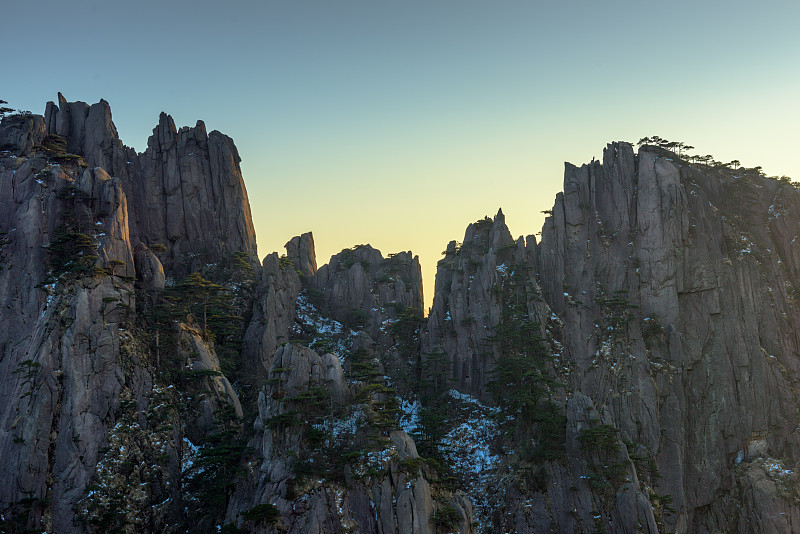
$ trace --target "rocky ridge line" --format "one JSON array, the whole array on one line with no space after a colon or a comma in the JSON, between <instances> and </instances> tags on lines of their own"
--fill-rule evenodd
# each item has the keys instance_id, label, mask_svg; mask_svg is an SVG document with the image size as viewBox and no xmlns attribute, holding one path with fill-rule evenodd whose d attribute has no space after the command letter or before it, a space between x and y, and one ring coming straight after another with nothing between
<instances>
[{"instance_id":1,"label":"rocky ridge line","mask_svg":"<svg viewBox=\"0 0 800 534\"><path fill-rule=\"evenodd\" d=\"M107 104L69 103L59 95L59 104L49 103L44 116L19 116L0 124L0 299L0 407L0 481L3 528L87 532L114 528L134 532L235 529L263 532L369 532L503 531L636 532L791 531L800 520L797 466L798 316L800 191L751 169L722 169L692 163L658 147L611 143L599 163L566 167L564 183L538 244L533 237L512 239L502 213L468 225L463 244L450 242L437 271L434 305L424 321L419 260L407 251L385 257L367 244L346 249L318 269L310 232L289 240L286 256L268 255L255 271L252 313L240 335L223 329L215 342L206 330L208 299L186 305L173 282L200 268L255 265L255 238L235 147L230 139L199 124L179 130L163 113L142 155L121 144ZM226 498L209 513L208 487ZM249 413L255 420L251 427L240 422ZM241 276L231 287L248 287Z\"/></svg>"}]
</instances>

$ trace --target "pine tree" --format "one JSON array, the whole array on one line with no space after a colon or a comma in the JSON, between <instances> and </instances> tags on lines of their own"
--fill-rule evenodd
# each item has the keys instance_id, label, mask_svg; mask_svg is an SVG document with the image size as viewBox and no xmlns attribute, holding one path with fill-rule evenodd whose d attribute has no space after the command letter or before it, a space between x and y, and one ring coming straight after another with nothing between
<instances>
[{"instance_id":1,"label":"pine tree","mask_svg":"<svg viewBox=\"0 0 800 534\"><path fill-rule=\"evenodd\" d=\"M179 300L189 312L199 308L202 310L202 315L203 319L202 326L203 337L207 339L208 313L209 305L224 291L224 287L204 278L200 273L194 272L179 282L176 287Z\"/></svg>"},{"instance_id":2,"label":"pine tree","mask_svg":"<svg viewBox=\"0 0 800 534\"><path fill-rule=\"evenodd\" d=\"M442 439L446 433L449 411L446 396L450 385L449 374L450 364L445 353L439 349L425 355L421 362L421 370L419 384L419 424L415 439L423 455L430 456L437 456Z\"/></svg>"},{"instance_id":3,"label":"pine tree","mask_svg":"<svg viewBox=\"0 0 800 534\"><path fill-rule=\"evenodd\" d=\"M504 417L501 422L507 436L519 444L516 448L520 453L539 459L551 459L559 457L564 447L565 417L551 399L551 392L561 385L547 373L546 364L550 355L544 339L540 335L540 324L531 321L527 309L527 293L525 285L529 273L524 266L514 265L498 290L504 308L493 335L487 341L495 343L499 353L488 388L498 404Z\"/></svg>"},{"instance_id":4,"label":"pine tree","mask_svg":"<svg viewBox=\"0 0 800 534\"><path fill-rule=\"evenodd\" d=\"M0 120L2 120L6 114L13 112L14 110L13 108L5 107L4 105L8 103L7 101L3 100L0 99Z\"/></svg>"}]
</instances>

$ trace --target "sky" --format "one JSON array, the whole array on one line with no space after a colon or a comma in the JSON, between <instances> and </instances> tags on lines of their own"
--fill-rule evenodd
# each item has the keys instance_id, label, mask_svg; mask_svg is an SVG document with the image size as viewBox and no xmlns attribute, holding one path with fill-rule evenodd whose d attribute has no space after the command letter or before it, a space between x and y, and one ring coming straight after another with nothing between
<instances>
[{"instance_id":1,"label":"sky","mask_svg":"<svg viewBox=\"0 0 800 534\"><path fill-rule=\"evenodd\" d=\"M173 116L178 127L204 120L209 131L216 129L232 137L239 149L261 256L279 250L292 236L312 230L320 266L341 249L368 243L385 254L409 249L421 257L427 307L431 303L436 262L450 240L462 240L467 224L502 209L513 236L536 234L562 185L564 161L579 165L601 157L606 143L655 135L689 144L721 161L740 160L744 166L761 165L766 173L800 179L797 126L800 122L800 3L795 0L754 2L709 0L659 2L605 1L349 0L218 1L146 0L137 2L28 0L4 3L0 8L0 97L12 107L40 113L60 90L69 101L109 101L122 142L142 152L162 110Z\"/></svg>"}]
</instances>

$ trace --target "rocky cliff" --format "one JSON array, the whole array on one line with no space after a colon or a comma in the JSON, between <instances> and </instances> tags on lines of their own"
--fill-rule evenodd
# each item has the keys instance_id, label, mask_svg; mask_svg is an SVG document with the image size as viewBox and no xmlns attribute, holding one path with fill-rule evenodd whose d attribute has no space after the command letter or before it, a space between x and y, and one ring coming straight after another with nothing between
<instances>
[{"instance_id":1,"label":"rocky cliff","mask_svg":"<svg viewBox=\"0 0 800 534\"><path fill-rule=\"evenodd\" d=\"M135 200L130 207L130 232L134 240L148 245L161 244L167 246L167 254L161 258L171 272L186 274L215 258L225 258L238 251L246 252L252 260L256 260L256 245L249 204L239 164L240 158L232 139L217 131L207 132L203 122L199 120L194 128L184 127L178 130L170 116L162 113L144 152L138 153L122 144L112 120L110 106L103 100L90 106L82 102L68 102L59 92L58 103L48 102L44 116L47 134L66 141L66 152L81 155L90 167L101 167L120 180L127 195Z\"/></svg>"},{"instance_id":2,"label":"rocky cliff","mask_svg":"<svg viewBox=\"0 0 800 534\"><path fill-rule=\"evenodd\" d=\"M0 521L3 531L103 532L236 531L287 529L294 532L350 530L432 532L437 510L447 507L447 521L471 532L470 505L460 494L436 482L437 473L418 456L412 439L399 426L397 397L376 348L392 345L387 326L409 309L422 316L422 285L418 259L407 252L387 258L368 246L345 251L318 272L311 233L287 242L287 256L268 255L260 265L255 263L255 239L237 151L231 140L218 132L207 134L203 125L177 130L171 118L163 113L144 153L138 154L120 142L107 103L68 103L60 94L58 104L48 103L45 116L21 115L6 118L0 127L2 197L0 201L2 325L0 451L7 460L1 468Z\"/></svg>"},{"instance_id":3,"label":"rocky cliff","mask_svg":"<svg viewBox=\"0 0 800 534\"><path fill-rule=\"evenodd\" d=\"M463 244L450 243L439 266L434 304L427 325L425 348L446 353L447 370L458 389L514 410L513 415L527 414L530 432L513 425L499 444L514 451L497 464L535 473L506 485L494 526L519 531L666 531L689 532L734 531L786 532L797 528L796 424L797 414L796 320L794 288L797 283L796 234L800 193L790 182L763 177L758 170L697 165L659 148L643 146L636 155L628 143L608 145L602 162L566 168L564 187L543 227L541 243L512 241L501 216L469 225ZM530 343L539 343L538 365L515 361L517 372L527 369L535 379L527 383L505 372L509 354L523 353L506 326L533 331ZM564 418L558 423L564 433L554 442L546 429L558 419L547 414L553 404ZM525 402L509 403L509 398L521 384L534 394ZM555 458L536 450L536 443L559 444ZM526 439L535 446L528 454L520 450Z\"/></svg>"},{"instance_id":4,"label":"rocky cliff","mask_svg":"<svg viewBox=\"0 0 800 534\"><path fill-rule=\"evenodd\" d=\"M694 165L669 152L645 145L636 155L629 144L614 144L605 149L603 161L577 168L567 165L563 190L545 224L537 251L537 266L546 300L562 319L564 358L570 360L569 386L591 398L609 416L622 439L632 442L654 460L662 477L650 483L657 495L670 494L673 512L664 514L668 529L679 531L790 531L797 528L796 484L797 328L794 288L798 282L796 237L800 192L788 182L763 178L757 170L718 168Z\"/></svg>"},{"instance_id":5,"label":"rocky cliff","mask_svg":"<svg viewBox=\"0 0 800 534\"><path fill-rule=\"evenodd\" d=\"M0 160L2 257L0 300L4 312L0 318L0 372L4 378L0 393L4 407L0 416L0 454L8 460L0 468L3 529L9 531L43 530L65 532L122 528L129 531L158 530L183 515L180 460L184 454L183 437L202 438L220 420L213 413L226 405L241 416L238 396L220 370L214 346L175 312L169 321L143 321L142 312L153 310L165 288L164 267L148 245L165 252L168 275L178 277L191 262L177 262L164 243L194 259L205 252L204 236L216 243L237 228L237 237L216 250L225 257L238 249L248 257L256 252L242 181L228 180L228 197L239 199L229 219L216 216L198 224L204 228L163 233L141 232L131 216L142 213L151 200L138 193L135 172L112 176L108 172L121 157L135 160L137 156L118 142L107 104L62 103L62 112L48 104L48 121L40 116L18 116L5 119L0 130L5 150ZM183 176L198 189L213 190L214 174ZM178 393L174 383L186 382L188 375L195 378ZM188 415L193 428L181 426L180 415ZM189 306L189 298L181 298L180 305Z\"/></svg>"},{"instance_id":6,"label":"rocky cliff","mask_svg":"<svg viewBox=\"0 0 800 534\"><path fill-rule=\"evenodd\" d=\"M11 532L414 532L788 532L800 525L798 354L800 266L800 192L791 182L765 177L758 170L700 163L657 146L608 145L600 162L566 168L563 186L540 237L513 238L501 212L468 225L463 241L449 243L439 264L430 314L423 318L420 262L410 251L385 255L367 244L344 250L319 267L311 232L289 239L284 256L274 252L256 262L255 238L236 148L229 138L202 125L180 129L163 113L145 152L138 154L120 142L107 103L67 102L61 95L42 115L8 116L0 125L0 458L0 530Z\"/></svg>"}]
</instances>

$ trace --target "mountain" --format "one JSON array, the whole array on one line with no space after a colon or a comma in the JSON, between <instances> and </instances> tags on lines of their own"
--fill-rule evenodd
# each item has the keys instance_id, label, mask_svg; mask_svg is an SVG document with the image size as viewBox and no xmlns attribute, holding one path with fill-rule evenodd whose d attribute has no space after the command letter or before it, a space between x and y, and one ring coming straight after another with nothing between
<instances>
[{"instance_id":1,"label":"mountain","mask_svg":"<svg viewBox=\"0 0 800 534\"><path fill-rule=\"evenodd\" d=\"M468 225L462 242L449 242L438 265L432 306L425 318L419 259L409 251L385 255L367 244L344 250L319 267L311 232L288 240L285 255L271 253L260 261L237 149L230 138L203 125L178 129L163 113L143 154L121 144L107 103L68 102L61 95L42 115L14 114L0 123L0 458L0 530L10 532L253 532L316 533L645 532L788 532L800 525L798 462L800 292L800 191L790 182L747 169L701 162L653 142L637 149L623 142L607 145L601 162L566 167L563 185L540 235L514 239L501 212Z\"/></svg>"}]
</instances>

